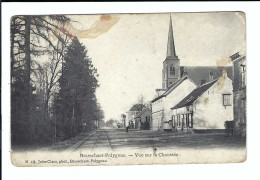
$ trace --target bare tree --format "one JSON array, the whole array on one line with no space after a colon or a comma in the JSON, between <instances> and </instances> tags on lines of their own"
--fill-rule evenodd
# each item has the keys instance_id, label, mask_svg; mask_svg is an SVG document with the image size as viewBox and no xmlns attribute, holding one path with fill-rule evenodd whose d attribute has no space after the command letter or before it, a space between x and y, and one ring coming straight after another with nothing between
<instances>
[{"instance_id":1,"label":"bare tree","mask_svg":"<svg viewBox=\"0 0 260 180\"><path fill-rule=\"evenodd\" d=\"M11 88L12 92L12 112L12 120L20 119L19 123L24 122L25 127L19 129L23 129L25 136L28 135L29 139L31 138L30 133L26 133L30 130L32 103L31 104L32 97L32 93L34 90L33 84L37 84L32 76L33 75L37 74L36 70L40 68L39 67L36 61L34 60L43 55L47 55L55 51L60 56L62 56L64 49L60 48L60 45L54 45L58 42L64 44L64 34L60 28L65 23L70 21L70 19L63 16L13 16L11 22L11 72L12 84ZM55 83L55 78L50 78L49 89L51 89ZM54 68L55 70L54 75L57 73L54 62ZM51 39L51 35L57 39ZM17 127L13 128L17 130Z\"/></svg>"},{"instance_id":2,"label":"bare tree","mask_svg":"<svg viewBox=\"0 0 260 180\"><path fill-rule=\"evenodd\" d=\"M139 103L137 104L141 104L144 105L145 103L145 99L143 95L139 95L138 98L137 102Z\"/></svg>"},{"instance_id":3,"label":"bare tree","mask_svg":"<svg viewBox=\"0 0 260 180\"><path fill-rule=\"evenodd\" d=\"M46 62L42 65L38 64L38 75L36 76L38 81L40 81L37 83L42 85L39 88L43 90L44 94L44 101L43 105L44 113L44 120L46 120L46 114L50 113L49 112L50 100L53 96L58 90L58 81L60 76L62 72L63 53L66 47L69 43L70 39L66 36L63 42L63 43L58 40L56 48L51 54L50 60Z\"/></svg>"}]
</instances>

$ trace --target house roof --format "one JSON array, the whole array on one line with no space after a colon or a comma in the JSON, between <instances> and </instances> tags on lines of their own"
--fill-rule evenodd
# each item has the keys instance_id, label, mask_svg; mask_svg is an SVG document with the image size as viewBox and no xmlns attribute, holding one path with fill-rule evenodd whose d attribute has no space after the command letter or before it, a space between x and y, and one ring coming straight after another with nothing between
<instances>
[{"instance_id":1,"label":"house roof","mask_svg":"<svg viewBox=\"0 0 260 180\"><path fill-rule=\"evenodd\" d=\"M129 111L142 111L142 110L144 106L143 104L134 104Z\"/></svg>"},{"instance_id":2,"label":"house roof","mask_svg":"<svg viewBox=\"0 0 260 180\"><path fill-rule=\"evenodd\" d=\"M139 118L144 112L148 110L151 111L150 109L146 107L147 108L143 108L143 110L139 113L137 114L135 118Z\"/></svg>"},{"instance_id":3,"label":"house roof","mask_svg":"<svg viewBox=\"0 0 260 180\"><path fill-rule=\"evenodd\" d=\"M168 95L177 87L186 79L189 78L189 77L185 75L186 76L184 76L175 82L170 86L168 88L163 94L157 97L151 101L152 103L162 98L162 97L166 97Z\"/></svg>"},{"instance_id":4,"label":"house roof","mask_svg":"<svg viewBox=\"0 0 260 180\"><path fill-rule=\"evenodd\" d=\"M219 80L217 79L215 80L214 80L199 87L194 90L187 96L175 106L170 109L177 109L183 107L185 107L190 105L201 95L206 91L214 84Z\"/></svg>"}]
</instances>

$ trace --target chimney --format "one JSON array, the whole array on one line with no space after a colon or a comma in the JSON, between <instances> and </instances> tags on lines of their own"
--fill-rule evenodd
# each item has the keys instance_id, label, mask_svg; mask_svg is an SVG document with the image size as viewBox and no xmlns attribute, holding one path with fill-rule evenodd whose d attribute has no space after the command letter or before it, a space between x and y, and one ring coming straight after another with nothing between
<instances>
[{"instance_id":1,"label":"chimney","mask_svg":"<svg viewBox=\"0 0 260 180\"><path fill-rule=\"evenodd\" d=\"M240 57L240 55L238 51L237 53L236 53L231 56L230 57L230 58L232 61Z\"/></svg>"}]
</instances>

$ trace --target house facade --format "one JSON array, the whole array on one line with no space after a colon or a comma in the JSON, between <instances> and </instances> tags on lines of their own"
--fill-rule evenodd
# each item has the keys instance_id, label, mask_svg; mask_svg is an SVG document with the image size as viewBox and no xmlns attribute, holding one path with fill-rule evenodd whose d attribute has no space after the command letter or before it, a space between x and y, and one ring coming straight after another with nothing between
<instances>
[{"instance_id":1,"label":"house facade","mask_svg":"<svg viewBox=\"0 0 260 180\"><path fill-rule=\"evenodd\" d=\"M175 106L171 108L172 110L172 125L174 130L183 132L190 131L198 132L209 131L225 131L225 121L229 121L233 120L233 89L232 80L227 77L227 73L223 71L223 76L218 79L212 81L208 83L202 85L195 89Z\"/></svg>"},{"instance_id":2,"label":"house facade","mask_svg":"<svg viewBox=\"0 0 260 180\"><path fill-rule=\"evenodd\" d=\"M137 125L135 117L141 112L139 111L128 111L127 114L128 123L128 127L131 129L137 129L138 123Z\"/></svg>"},{"instance_id":3,"label":"house facade","mask_svg":"<svg viewBox=\"0 0 260 180\"><path fill-rule=\"evenodd\" d=\"M233 93L234 115L235 129L235 133L240 136L245 137L246 135L246 56L242 56L238 53L236 53L230 57L233 63L233 72L234 76L233 87Z\"/></svg>"},{"instance_id":4,"label":"house facade","mask_svg":"<svg viewBox=\"0 0 260 180\"><path fill-rule=\"evenodd\" d=\"M170 108L174 105L176 105L182 99L186 96L193 90L196 88L196 84L192 82L188 76L184 76L176 82L166 91L161 95L151 101L152 103L152 129L155 130L170 130L172 129L171 122L171 117L172 113Z\"/></svg>"},{"instance_id":5,"label":"house facade","mask_svg":"<svg viewBox=\"0 0 260 180\"><path fill-rule=\"evenodd\" d=\"M131 129L137 129L138 127L138 120L136 118L139 113L143 110L144 106L143 104L136 104L134 105L133 105L127 113L127 117L126 126L127 126Z\"/></svg>"},{"instance_id":6,"label":"house facade","mask_svg":"<svg viewBox=\"0 0 260 180\"><path fill-rule=\"evenodd\" d=\"M144 130L150 130L151 126L152 112L150 108L146 107L144 107L142 111L138 114L137 114L135 118L135 122L137 129Z\"/></svg>"}]
</instances>

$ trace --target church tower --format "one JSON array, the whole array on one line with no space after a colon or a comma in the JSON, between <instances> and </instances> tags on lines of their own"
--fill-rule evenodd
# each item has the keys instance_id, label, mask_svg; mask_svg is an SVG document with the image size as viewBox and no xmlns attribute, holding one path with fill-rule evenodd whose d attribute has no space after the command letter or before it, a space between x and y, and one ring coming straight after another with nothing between
<instances>
[{"instance_id":1,"label":"church tower","mask_svg":"<svg viewBox=\"0 0 260 180\"><path fill-rule=\"evenodd\" d=\"M168 36L167 51L166 58L163 63L162 78L162 89L168 89L169 85L170 86L180 78L180 61L177 55L176 56L174 41L172 23L172 19L170 15L170 19Z\"/></svg>"}]
</instances>

